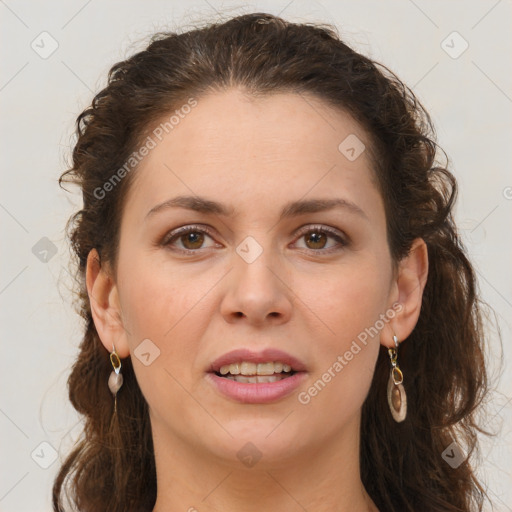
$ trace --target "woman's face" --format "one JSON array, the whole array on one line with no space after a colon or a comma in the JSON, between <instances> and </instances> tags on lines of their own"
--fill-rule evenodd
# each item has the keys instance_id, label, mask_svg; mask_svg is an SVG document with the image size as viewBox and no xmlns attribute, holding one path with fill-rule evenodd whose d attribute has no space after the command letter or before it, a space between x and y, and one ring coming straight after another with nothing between
<instances>
[{"instance_id":1,"label":"woman's face","mask_svg":"<svg viewBox=\"0 0 512 512\"><path fill-rule=\"evenodd\" d=\"M390 345L394 312L392 306L398 298L387 241L384 205L371 172L365 132L351 117L312 97L290 93L250 99L236 89L204 96L172 128L148 133L157 144L139 165L123 211L115 295L125 332L115 343L121 357L131 356L138 383L149 405L154 438L175 450L186 448L222 460L236 461L246 455L276 462L308 453L357 433L360 412L372 379L380 342Z\"/></svg>"}]
</instances>

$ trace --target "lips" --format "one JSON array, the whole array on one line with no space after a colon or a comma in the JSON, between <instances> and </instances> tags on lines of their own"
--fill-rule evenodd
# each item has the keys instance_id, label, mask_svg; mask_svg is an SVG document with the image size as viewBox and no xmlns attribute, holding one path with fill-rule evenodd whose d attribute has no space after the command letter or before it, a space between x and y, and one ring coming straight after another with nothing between
<instances>
[{"instance_id":1,"label":"lips","mask_svg":"<svg viewBox=\"0 0 512 512\"><path fill-rule=\"evenodd\" d=\"M211 365L209 371L213 373L219 373L221 367L237 363L248 362L258 364L258 363L279 362L290 366L292 372L301 372L306 370L306 366L298 359L283 351L276 349L269 348L259 352L255 352L248 349L239 349L231 351L217 358Z\"/></svg>"},{"instance_id":2,"label":"lips","mask_svg":"<svg viewBox=\"0 0 512 512\"><path fill-rule=\"evenodd\" d=\"M297 358L280 350L270 348L259 352L255 352L247 349L235 350L221 356L212 363L206 375L207 381L224 397L239 403L262 404L279 401L292 393L306 378L307 374L305 364ZM270 373L270 368L281 369L279 373Z\"/></svg>"}]
</instances>

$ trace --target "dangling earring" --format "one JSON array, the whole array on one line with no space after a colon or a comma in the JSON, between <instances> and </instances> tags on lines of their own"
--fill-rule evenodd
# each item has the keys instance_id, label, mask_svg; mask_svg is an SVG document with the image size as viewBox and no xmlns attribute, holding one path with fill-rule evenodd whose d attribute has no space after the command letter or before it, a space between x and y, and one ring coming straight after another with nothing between
<instances>
[{"instance_id":1,"label":"dangling earring","mask_svg":"<svg viewBox=\"0 0 512 512\"><path fill-rule=\"evenodd\" d=\"M401 422L406 418L407 410L407 399L405 390L402 383L403 381L403 374L399 367L397 362L398 340L394 334L393 339L395 344L395 348L389 348L388 351L392 366L388 382L387 393L388 404L392 415L396 422Z\"/></svg>"},{"instance_id":2,"label":"dangling earring","mask_svg":"<svg viewBox=\"0 0 512 512\"><path fill-rule=\"evenodd\" d=\"M123 376L120 372L121 368L121 361L113 344L113 349L110 355L110 359L113 369L110 375L108 382L108 386L110 390L114 397L114 415L117 410L117 393L123 384Z\"/></svg>"}]
</instances>

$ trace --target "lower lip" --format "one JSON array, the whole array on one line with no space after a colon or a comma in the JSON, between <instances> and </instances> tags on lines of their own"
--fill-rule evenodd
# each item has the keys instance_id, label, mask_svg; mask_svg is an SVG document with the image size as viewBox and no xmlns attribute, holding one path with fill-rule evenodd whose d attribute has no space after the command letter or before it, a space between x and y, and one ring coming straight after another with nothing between
<instances>
[{"instance_id":1,"label":"lower lip","mask_svg":"<svg viewBox=\"0 0 512 512\"><path fill-rule=\"evenodd\" d=\"M219 376L214 373L208 373L207 377L213 384L219 392L229 398L241 403L261 403L259 404L275 402L293 392L306 378L306 372L297 372L291 376L272 383L243 383Z\"/></svg>"}]
</instances>

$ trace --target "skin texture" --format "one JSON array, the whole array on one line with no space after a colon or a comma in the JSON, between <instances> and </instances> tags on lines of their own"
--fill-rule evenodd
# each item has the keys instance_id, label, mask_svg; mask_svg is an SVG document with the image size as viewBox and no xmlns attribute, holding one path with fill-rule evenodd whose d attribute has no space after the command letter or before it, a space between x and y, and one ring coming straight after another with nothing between
<instances>
[{"instance_id":1,"label":"skin texture","mask_svg":"<svg viewBox=\"0 0 512 512\"><path fill-rule=\"evenodd\" d=\"M394 272L387 241L384 207L366 151L351 162L337 148L350 133L369 145L365 132L351 117L313 97L285 93L254 99L236 88L199 97L197 106L141 161L122 216L117 275L105 264L100 267L95 249L88 255L87 284L95 324L104 346L110 353L113 343L121 358L131 356L138 383L149 405L157 471L158 491L154 511L272 510L357 511L376 510L359 478L359 431L361 408L370 386L380 344L391 347L393 334L404 341L417 322L428 269L426 244L416 239L411 251ZM205 377L212 360L237 347L257 351L270 347L282 349L301 360L307 367L306 383L289 395L271 404L240 404L221 395ZM306 390L346 352L360 333L371 326L398 301L402 308L306 406L298 401L298 392ZM223 203L237 212L232 217L200 213L181 208L167 208L146 218L149 209L178 195L196 195ZM280 210L290 201L315 198L348 200L364 211L364 217L344 208L305 214L279 221ZM177 228L194 224L210 227L213 236L204 235L203 244L178 237L167 246L161 245L166 235ZM143 339L151 339L161 354L147 367L133 353ZM255 239L264 252L249 264L235 250L248 235ZM331 227L349 242L343 245L330 236L317 242L305 228L317 225ZM236 454L250 440L262 456L253 467L244 466ZM197 252L184 255L186 247Z\"/></svg>"}]
</instances>

